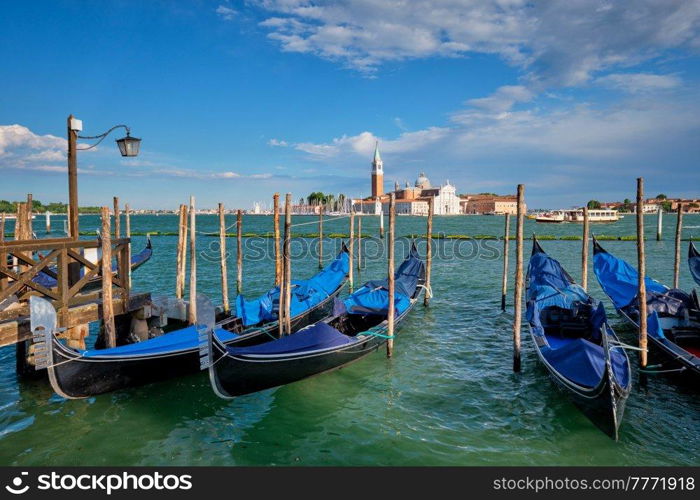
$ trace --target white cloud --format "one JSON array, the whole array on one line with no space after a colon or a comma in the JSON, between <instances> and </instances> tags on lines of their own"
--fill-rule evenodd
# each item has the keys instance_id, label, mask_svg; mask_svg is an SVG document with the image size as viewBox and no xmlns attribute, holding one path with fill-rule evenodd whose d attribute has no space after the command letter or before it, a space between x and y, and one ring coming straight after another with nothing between
<instances>
[{"instance_id":1,"label":"white cloud","mask_svg":"<svg viewBox=\"0 0 700 500\"><path fill-rule=\"evenodd\" d=\"M41 150L42 152L60 150L66 151L67 145L67 140L51 135L39 135L32 132L26 127L16 124L12 125L0 125L0 156L7 154L8 148L20 149Z\"/></svg>"},{"instance_id":2,"label":"white cloud","mask_svg":"<svg viewBox=\"0 0 700 500\"><path fill-rule=\"evenodd\" d=\"M236 12L234 9L227 7L223 5L219 5L215 11L223 20L230 21L234 19Z\"/></svg>"},{"instance_id":3,"label":"white cloud","mask_svg":"<svg viewBox=\"0 0 700 500\"><path fill-rule=\"evenodd\" d=\"M268 141L268 145L275 147L284 147L289 146L287 142L283 140L279 140L275 138L273 138Z\"/></svg>"},{"instance_id":4,"label":"white cloud","mask_svg":"<svg viewBox=\"0 0 700 500\"><path fill-rule=\"evenodd\" d=\"M527 73L529 84L545 87L555 85L572 86L587 82L594 74L617 67L627 67L652 58L667 49L682 47L697 50L700 46L700 2L683 0L639 0L635 2L606 2L598 0L573 0L558 2L519 0L412 0L409 5L402 1L372 0L342 0L331 3L316 3L309 0L261 0L257 3L272 15L259 24L269 30L269 37L279 43L284 51L310 53L371 75L384 62L436 56L459 57L475 53L496 54Z\"/></svg>"},{"instance_id":5,"label":"white cloud","mask_svg":"<svg viewBox=\"0 0 700 500\"><path fill-rule=\"evenodd\" d=\"M308 142L294 143L293 147L298 150L309 154L314 158L322 160L349 153L365 157L373 153L377 140L380 144L381 153L404 153L417 150L440 140L447 135L449 129L437 127L431 127L424 130L403 133L395 139L383 139L368 131L365 131L353 136L344 135L338 138L333 138L329 143L316 143Z\"/></svg>"},{"instance_id":6,"label":"white cloud","mask_svg":"<svg viewBox=\"0 0 700 500\"><path fill-rule=\"evenodd\" d=\"M596 84L617 89L635 94L676 88L681 85L681 81L679 77L675 75L663 75L647 73L616 73L600 77L595 80Z\"/></svg>"}]
</instances>

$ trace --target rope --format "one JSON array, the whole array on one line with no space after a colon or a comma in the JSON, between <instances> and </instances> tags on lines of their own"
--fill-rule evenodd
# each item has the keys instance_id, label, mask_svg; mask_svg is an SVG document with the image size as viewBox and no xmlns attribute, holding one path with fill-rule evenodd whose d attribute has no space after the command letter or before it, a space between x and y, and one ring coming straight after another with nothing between
<instances>
[{"instance_id":1,"label":"rope","mask_svg":"<svg viewBox=\"0 0 700 500\"><path fill-rule=\"evenodd\" d=\"M426 285L422 284L423 285L418 285L418 288L422 288L426 290L426 294L428 298L433 298L433 295L432 288L430 285Z\"/></svg>"},{"instance_id":2,"label":"rope","mask_svg":"<svg viewBox=\"0 0 700 500\"><path fill-rule=\"evenodd\" d=\"M386 335L378 333L379 332L365 331L367 332L363 332L363 335L373 336L385 339L392 339L396 336L394 335Z\"/></svg>"},{"instance_id":3,"label":"rope","mask_svg":"<svg viewBox=\"0 0 700 500\"><path fill-rule=\"evenodd\" d=\"M652 370L639 368L639 371L644 373L653 374L671 373L674 372L681 372L686 370L686 367L683 367L678 369L660 370Z\"/></svg>"},{"instance_id":4,"label":"rope","mask_svg":"<svg viewBox=\"0 0 700 500\"><path fill-rule=\"evenodd\" d=\"M196 230L195 231L196 234L207 236L218 236L220 233L220 231L212 232L208 232ZM350 217L349 215L345 216L341 216L323 219L323 223L337 220L346 219ZM313 224L318 224L317 220L293 224L289 227L295 227ZM226 232L230 229L234 228L238 224L235 222L229 226L224 228L224 232ZM312 213L308 215L313 215Z\"/></svg>"},{"instance_id":5,"label":"rope","mask_svg":"<svg viewBox=\"0 0 700 500\"><path fill-rule=\"evenodd\" d=\"M627 344L617 341L609 341L611 340L607 341L614 347L620 347L618 348L647 352L648 350L647 349L643 349L638 347Z\"/></svg>"}]
</instances>

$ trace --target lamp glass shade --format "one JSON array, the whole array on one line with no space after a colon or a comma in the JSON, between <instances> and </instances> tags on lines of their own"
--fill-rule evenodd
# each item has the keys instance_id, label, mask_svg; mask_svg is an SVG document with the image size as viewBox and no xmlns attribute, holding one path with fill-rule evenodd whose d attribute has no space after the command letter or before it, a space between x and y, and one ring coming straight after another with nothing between
<instances>
[{"instance_id":1,"label":"lamp glass shade","mask_svg":"<svg viewBox=\"0 0 700 500\"><path fill-rule=\"evenodd\" d=\"M121 139L116 140L118 146L121 154L124 157L133 157L138 156L139 152L141 139L132 137L128 135Z\"/></svg>"}]
</instances>

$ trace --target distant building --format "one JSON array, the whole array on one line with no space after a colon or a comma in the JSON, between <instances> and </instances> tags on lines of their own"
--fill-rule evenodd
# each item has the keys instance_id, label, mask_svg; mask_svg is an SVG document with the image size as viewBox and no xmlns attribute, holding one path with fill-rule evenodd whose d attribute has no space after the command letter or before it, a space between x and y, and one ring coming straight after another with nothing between
<instances>
[{"instance_id":1,"label":"distant building","mask_svg":"<svg viewBox=\"0 0 700 500\"><path fill-rule=\"evenodd\" d=\"M517 212L517 200L515 195L508 195L502 196L490 194L467 194L460 196L460 201L461 213L468 214L510 214L515 215Z\"/></svg>"},{"instance_id":2,"label":"distant building","mask_svg":"<svg viewBox=\"0 0 700 500\"><path fill-rule=\"evenodd\" d=\"M396 213L410 215L427 215L430 198L434 198L434 214L439 215L455 215L460 213L460 200L456 193L456 189L448 180L443 186L433 187L424 172L421 172L413 186L406 185L403 189L399 187L398 182L395 183L393 192L396 200ZM381 212L388 213L389 195L383 192L383 163L381 159L377 142L372 163L371 182L372 196L362 200L352 200L354 211L367 214L377 214Z\"/></svg>"},{"instance_id":3,"label":"distant building","mask_svg":"<svg viewBox=\"0 0 700 500\"><path fill-rule=\"evenodd\" d=\"M371 188L372 198L376 198L380 197L384 194L383 179L383 162L380 156L378 145L378 141L376 141L374 156L372 163Z\"/></svg>"}]
</instances>

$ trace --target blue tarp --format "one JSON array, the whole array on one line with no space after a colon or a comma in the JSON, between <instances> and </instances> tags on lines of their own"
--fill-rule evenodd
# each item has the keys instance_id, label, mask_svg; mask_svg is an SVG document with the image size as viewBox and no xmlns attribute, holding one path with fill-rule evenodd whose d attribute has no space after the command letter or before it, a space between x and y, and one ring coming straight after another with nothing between
<instances>
[{"instance_id":1,"label":"blue tarp","mask_svg":"<svg viewBox=\"0 0 700 500\"><path fill-rule=\"evenodd\" d=\"M395 311L398 316L410 307L410 298L414 295L419 281L425 278L425 264L420 258L414 244L409 253L395 273ZM376 314L387 315L389 298L388 289L388 279L369 281L344 301L347 312L353 314Z\"/></svg>"},{"instance_id":2,"label":"blue tarp","mask_svg":"<svg viewBox=\"0 0 700 500\"><path fill-rule=\"evenodd\" d=\"M321 322L300 330L292 335L286 336L276 340L253 346L247 347L229 347L228 352L232 355L271 355L290 354L342 346L352 342L353 338L343 334L334 328L325 323Z\"/></svg>"},{"instance_id":3,"label":"blue tarp","mask_svg":"<svg viewBox=\"0 0 700 500\"><path fill-rule=\"evenodd\" d=\"M537 346L545 359L557 373L580 386L593 387L599 384L604 374L605 366L605 353L602 345L598 344L602 339L601 328L608 329L604 307L587 294L571 277L556 260L547 255L535 241L528 269L528 302L526 314L534 335L542 337L548 341L546 345ZM547 308L567 310L573 321L579 313L588 313L588 332L585 338L580 338L546 334L541 315ZM628 386L628 358L622 349L610 349L610 356L614 374L619 385Z\"/></svg>"},{"instance_id":4,"label":"blue tarp","mask_svg":"<svg viewBox=\"0 0 700 500\"><path fill-rule=\"evenodd\" d=\"M189 327L175 331L144 341L106 349L95 349L82 351L83 357L122 356L131 356L154 355L198 348L198 334L195 326ZM215 333L218 339L224 342L231 340L237 335L222 329L216 329Z\"/></svg>"},{"instance_id":5,"label":"blue tarp","mask_svg":"<svg viewBox=\"0 0 700 500\"><path fill-rule=\"evenodd\" d=\"M333 261L311 278L307 280L292 280L290 311L292 317L299 315L320 303L325 299L341 285L349 270L349 257L347 252L342 251ZM244 326L249 326L276 320L280 291L279 287L275 287L257 299L247 300L240 294L236 299L236 313L242 320Z\"/></svg>"},{"instance_id":6,"label":"blue tarp","mask_svg":"<svg viewBox=\"0 0 700 500\"><path fill-rule=\"evenodd\" d=\"M580 339L565 339L569 341L555 349L547 347L542 347L542 353L544 357L555 369L559 373L576 384L588 387L594 387L600 383L605 371L605 355L602 347L587 340ZM621 349L610 349L612 368L618 383L625 388L628 384L628 377L627 358Z\"/></svg>"},{"instance_id":7,"label":"blue tarp","mask_svg":"<svg viewBox=\"0 0 700 500\"><path fill-rule=\"evenodd\" d=\"M386 315L388 310L389 296L388 290L381 288L371 288L365 285L347 298L344 302L345 307L348 313L353 314L373 314ZM402 314L410 305L410 299L405 295L395 292L395 316Z\"/></svg>"},{"instance_id":8,"label":"blue tarp","mask_svg":"<svg viewBox=\"0 0 700 500\"><path fill-rule=\"evenodd\" d=\"M700 255L694 246L692 242L690 242L689 247L689 253L688 262L691 274L695 282L700 286Z\"/></svg>"},{"instance_id":9,"label":"blue tarp","mask_svg":"<svg viewBox=\"0 0 700 500\"><path fill-rule=\"evenodd\" d=\"M617 309L623 308L631 304L636 298L638 290L638 284L639 276L636 269L623 260L616 257L609 253L604 251L600 251L595 254L593 259L594 263L594 271L602 288L610 298ZM668 288L662 284L646 276L645 280L646 288L648 293L664 294L668 292Z\"/></svg>"},{"instance_id":10,"label":"blue tarp","mask_svg":"<svg viewBox=\"0 0 700 500\"><path fill-rule=\"evenodd\" d=\"M42 271L38 275L34 277L32 281L37 284L49 288L53 288L57 286L57 279ZM152 248L149 246L137 254L132 256L131 261L131 267L134 268L138 267L148 260L152 255ZM81 279L85 272L85 268L81 267L80 273ZM112 267L113 272L117 272L118 268L115 263ZM54 267L49 269L54 273L57 273L57 269ZM99 275L95 277L99 280Z\"/></svg>"},{"instance_id":11,"label":"blue tarp","mask_svg":"<svg viewBox=\"0 0 700 500\"><path fill-rule=\"evenodd\" d=\"M395 291L410 298L414 293L419 280L424 279L425 275L425 265L418 254L415 244L412 244L409 254L395 272ZM388 288L388 278L380 280L371 280L364 285L371 288Z\"/></svg>"}]
</instances>

